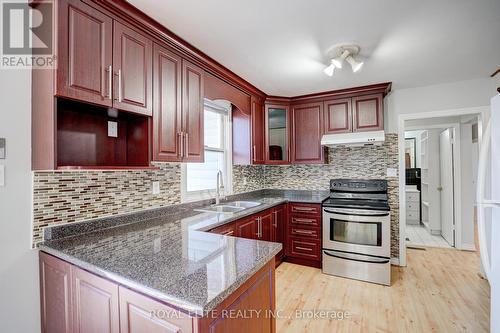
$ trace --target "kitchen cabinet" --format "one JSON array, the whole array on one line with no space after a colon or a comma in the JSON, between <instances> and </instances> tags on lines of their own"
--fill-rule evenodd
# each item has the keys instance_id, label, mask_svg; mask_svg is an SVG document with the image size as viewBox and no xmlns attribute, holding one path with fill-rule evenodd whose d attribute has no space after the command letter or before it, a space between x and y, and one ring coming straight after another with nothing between
<instances>
[{"instance_id":1,"label":"kitchen cabinet","mask_svg":"<svg viewBox=\"0 0 500 333\"><path fill-rule=\"evenodd\" d=\"M259 221L257 216L251 216L238 221L237 220L236 227L236 236L239 237L251 239L257 239L259 231Z\"/></svg>"},{"instance_id":2,"label":"kitchen cabinet","mask_svg":"<svg viewBox=\"0 0 500 333\"><path fill-rule=\"evenodd\" d=\"M352 101L353 109L353 131L355 132L368 131L383 130L384 126L383 109L382 100L383 102L383 94L373 94L371 95L366 95L353 97Z\"/></svg>"},{"instance_id":3,"label":"kitchen cabinet","mask_svg":"<svg viewBox=\"0 0 500 333\"><path fill-rule=\"evenodd\" d=\"M138 113L150 116L152 112L152 52L153 44L151 39L129 27L114 20L113 53L114 89L114 99L113 106L118 109L126 111Z\"/></svg>"},{"instance_id":4,"label":"kitchen cabinet","mask_svg":"<svg viewBox=\"0 0 500 333\"><path fill-rule=\"evenodd\" d=\"M118 285L87 272L75 266L71 266L72 295L73 329L74 333L98 332L107 333L120 333L119 312Z\"/></svg>"},{"instance_id":5,"label":"kitchen cabinet","mask_svg":"<svg viewBox=\"0 0 500 333\"><path fill-rule=\"evenodd\" d=\"M265 159L264 138L265 136L264 105L261 99L252 95L251 102L251 112L252 144L252 150L251 154L252 158L252 164L265 164Z\"/></svg>"},{"instance_id":6,"label":"kitchen cabinet","mask_svg":"<svg viewBox=\"0 0 500 333\"><path fill-rule=\"evenodd\" d=\"M257 311L268 313L275 310L275 263L273 258L220 303L214 310L199 317L173 307L166 303L131 290L115 282L107 280L44 252L39 252L41 316L43 333L74 333L78 332L121 333L157 333L174 332L179 333L202 332L276 332L275 319L271 316L254 316L250 318L223 316L230 311L244 312Z\"/></svg>"},{"instance_id":7,"label":"kitchen cabinet","mask_svg":"<svg viewBox=\"0 0 500 333\"><path fill-rule=\"evenodd\" d=\"M265 164L290 164L290 123L289 106L280 104L265 104L265 149L266 153Z\"/></svg>"},{"instance_id":8,"label":"kitchen cabinet","mask_svg":"<svg viewBox=\"0 0 500 333\"><path fill-rule=\"evenodd\" d=\"M201 68L183 59L182 66L182 128L183 156L182 160L185 162L203 162L204 160L204 96L204 73Z\"/></svg>"},{"instance_id":9,"label":"kitchen cabinet","mask_svg":"<svg viewBox=\"0 0 500 333\"><path fill-rule=\"evenodd\" d=\"M323 118L323 102L318 102L316 103L309 103L292 105L291 117L292 119L292 136L292 150L291 159L293 164L308 163L324 163L324 150L321 144L321 139L323 132L322 124Z\"/></svg>"},{"instance_id":10,"label":"kitchen cabinet","mask_svg":"<svg viewBox=\"0 0 500 333\"><path fill-rule=\"evenodd\" d=\"M287 228L286 251L287 261L298 264L321 268L321 241L322 237L321 218L321 205L317 204L295 203L290 203L288 206L289 210Z\"/></svg>"},{"instance_id":11,"label":"kitchen cabinet","mask_svg":"<svg viewBox=\"0 0 500 333\"><path fill-rule=\"evenodd\" d=\"M338 99L330 100L324 102L324 134L336 134L347 133L352 132L352 102L351 98L342 98Z\"/></svg>"},{"instance_id":12,"label":"kitchen cabinet","mask_svg":"<svg viewBox=\"0 0 500 333\"><path fill-rule=\"evenodd\" d=\"M273 208L273 220L271 232L271 241L283 244L282 250L276 255L276 261L281 261L284 255L285 251L285 239L286 217L286 205L281 205Z\"/></svg>"},{"instance_id":13,"label":"kitchen cabinet","mask_svg":"<svg viewBox=\"0 0 500 333\"><path fill-rule=\"evenodd\" d=\"M71 298L72 293L71 272L71 265L50 255L40 252L39 257L40 292L41 308L41 329L42 333L73 333L73 316Z\"/></svg>"},{"instance_id":14,"label":"kitchen cabinet","mask_svg":"<svg viewBox=\"0 0 500 333\"><path fill-rule=\"evenodd\" d=\"M58 20L59 24L58 33L64 37L58 39L58 66L56 95L84 101L104 106L111 107L113 103L112 98L112 64L113 60L112 55L113 21L110 17L78 0L69 0L61 3Z\"/></svg>"},{"instance_id":15,"label":"kitchen cabinet","mask_svg":"<svg viewBox=\"0 0 500 333\"><path fill-rule=\"evenodd\" d=\"M210 230L210 232L228 236L236 236L236 222L231 222L215 228Z\"/></svg>"},{"instance_id":16,"label":"kitchen cabinet","mask_svg":"<svg viewBox=\"0 0 500 333\"><path fill-rule=\"evenodd\" d=\"M273 226L274 220L275 214L274 216L273 210L268 210L258 215L259 216L260 232L257 239L267 241L271 241L272 228Z\"/></svg>"},{"instance_id":17,"label":"kitchen cabinet","mask_svg":"<svg viewBox=\"0 0 500 333\"><path fill-rule=\"evenodd\" d=\"M181 104L182 58L173 52L159 45L155 44L153 54L154 107L153 112L153 160L157 161L172 162L181 161L182 148L184 143L181 129L182 125L181 121L182 115Z\"/></svg>"}]
</instances>

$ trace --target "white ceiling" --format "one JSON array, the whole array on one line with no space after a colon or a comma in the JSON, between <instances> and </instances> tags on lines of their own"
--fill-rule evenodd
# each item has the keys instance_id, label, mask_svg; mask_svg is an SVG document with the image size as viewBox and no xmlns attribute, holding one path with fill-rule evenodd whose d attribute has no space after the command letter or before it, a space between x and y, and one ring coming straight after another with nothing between
<instances>
[{"instance_id":1,"label":"white ceiling","mask_svg":"<svg viewBox=\"0 0 500 333\"><path fill-rule=\"evenodd\" d=\"M172 31L219 62L270 95L291 96L381 82L392 81L393 87L404 88L486 77L500 67L500 0L272 0L128 0L134 5L164 25ZM360 56L366 63L359 73L354 73L346 66L329 78L322 71L328 63L327 52L333 45L346 42L354 42L362 47Z\"/></svg>"}]
</instances>

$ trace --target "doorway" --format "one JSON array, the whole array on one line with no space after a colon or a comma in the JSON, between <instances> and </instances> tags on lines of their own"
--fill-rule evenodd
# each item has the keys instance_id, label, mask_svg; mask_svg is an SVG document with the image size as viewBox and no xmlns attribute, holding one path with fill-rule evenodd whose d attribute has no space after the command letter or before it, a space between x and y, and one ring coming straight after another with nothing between
<instances>
[{"instance_id":1,"label":"doorway","mask_svg":"<svg viewBox=\"0 0 500 333\"><path fill-rule=\"evenodd\" d=\"M481 134L483 114L489 111L487 109L473 109L404 115L400 116L400 207L400 265L406 266L406 247L426 248L430 247L451 248L474 251L475 223L474 213L475 199L475 173L477 160L478 138Z\"/></svg>"}]
</instances>

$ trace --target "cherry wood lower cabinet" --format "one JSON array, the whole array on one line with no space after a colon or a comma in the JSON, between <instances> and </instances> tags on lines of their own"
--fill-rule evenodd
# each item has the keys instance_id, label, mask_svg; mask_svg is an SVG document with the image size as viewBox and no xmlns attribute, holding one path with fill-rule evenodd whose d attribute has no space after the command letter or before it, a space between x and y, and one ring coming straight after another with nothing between
<instances>
[{"instance_id":1,"label":"cherry wood lower cabinet","mask_svg":"<svg viewBox=\"0 0 500 333\"><path fill-rule=\"evenodd\" d=\"M39 255L40 267L41 306L42 333L146 333L237 332L267 332L272 333L276 331L275 320L272 315L275 310L275 263L272 259L213 310L202 317L186 313L164 303L131 290L114 282L106 280L41 251ZM252 314L251 317L242 318L238 313Z\"/></svg>"}]
</instances>

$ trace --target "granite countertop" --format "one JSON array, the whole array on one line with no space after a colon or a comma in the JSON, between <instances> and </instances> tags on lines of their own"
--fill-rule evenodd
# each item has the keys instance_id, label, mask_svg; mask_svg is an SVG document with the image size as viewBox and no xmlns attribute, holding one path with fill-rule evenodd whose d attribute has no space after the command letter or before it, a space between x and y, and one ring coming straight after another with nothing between
<instances>
[{"instance_id":1,"label":"granite countertop","mask_svg":"<svg viewBox=\"0 0 500 333\"><path fill-rule=\"evenodd\" d=\"M286 202L320 203L328 196L327 192L262 190L229 197L228 200L251 200L261 202L259 206L233 214L200 213L192 210L211 203L211 201L177 205L136 213L53 227L45 231L45 242L38 244L39 249L96 274L196 315L201 315L213 309L275 256L283 246L277 243L227 236L206 232L213 228Z\"/></svg>"}]
</instances>

